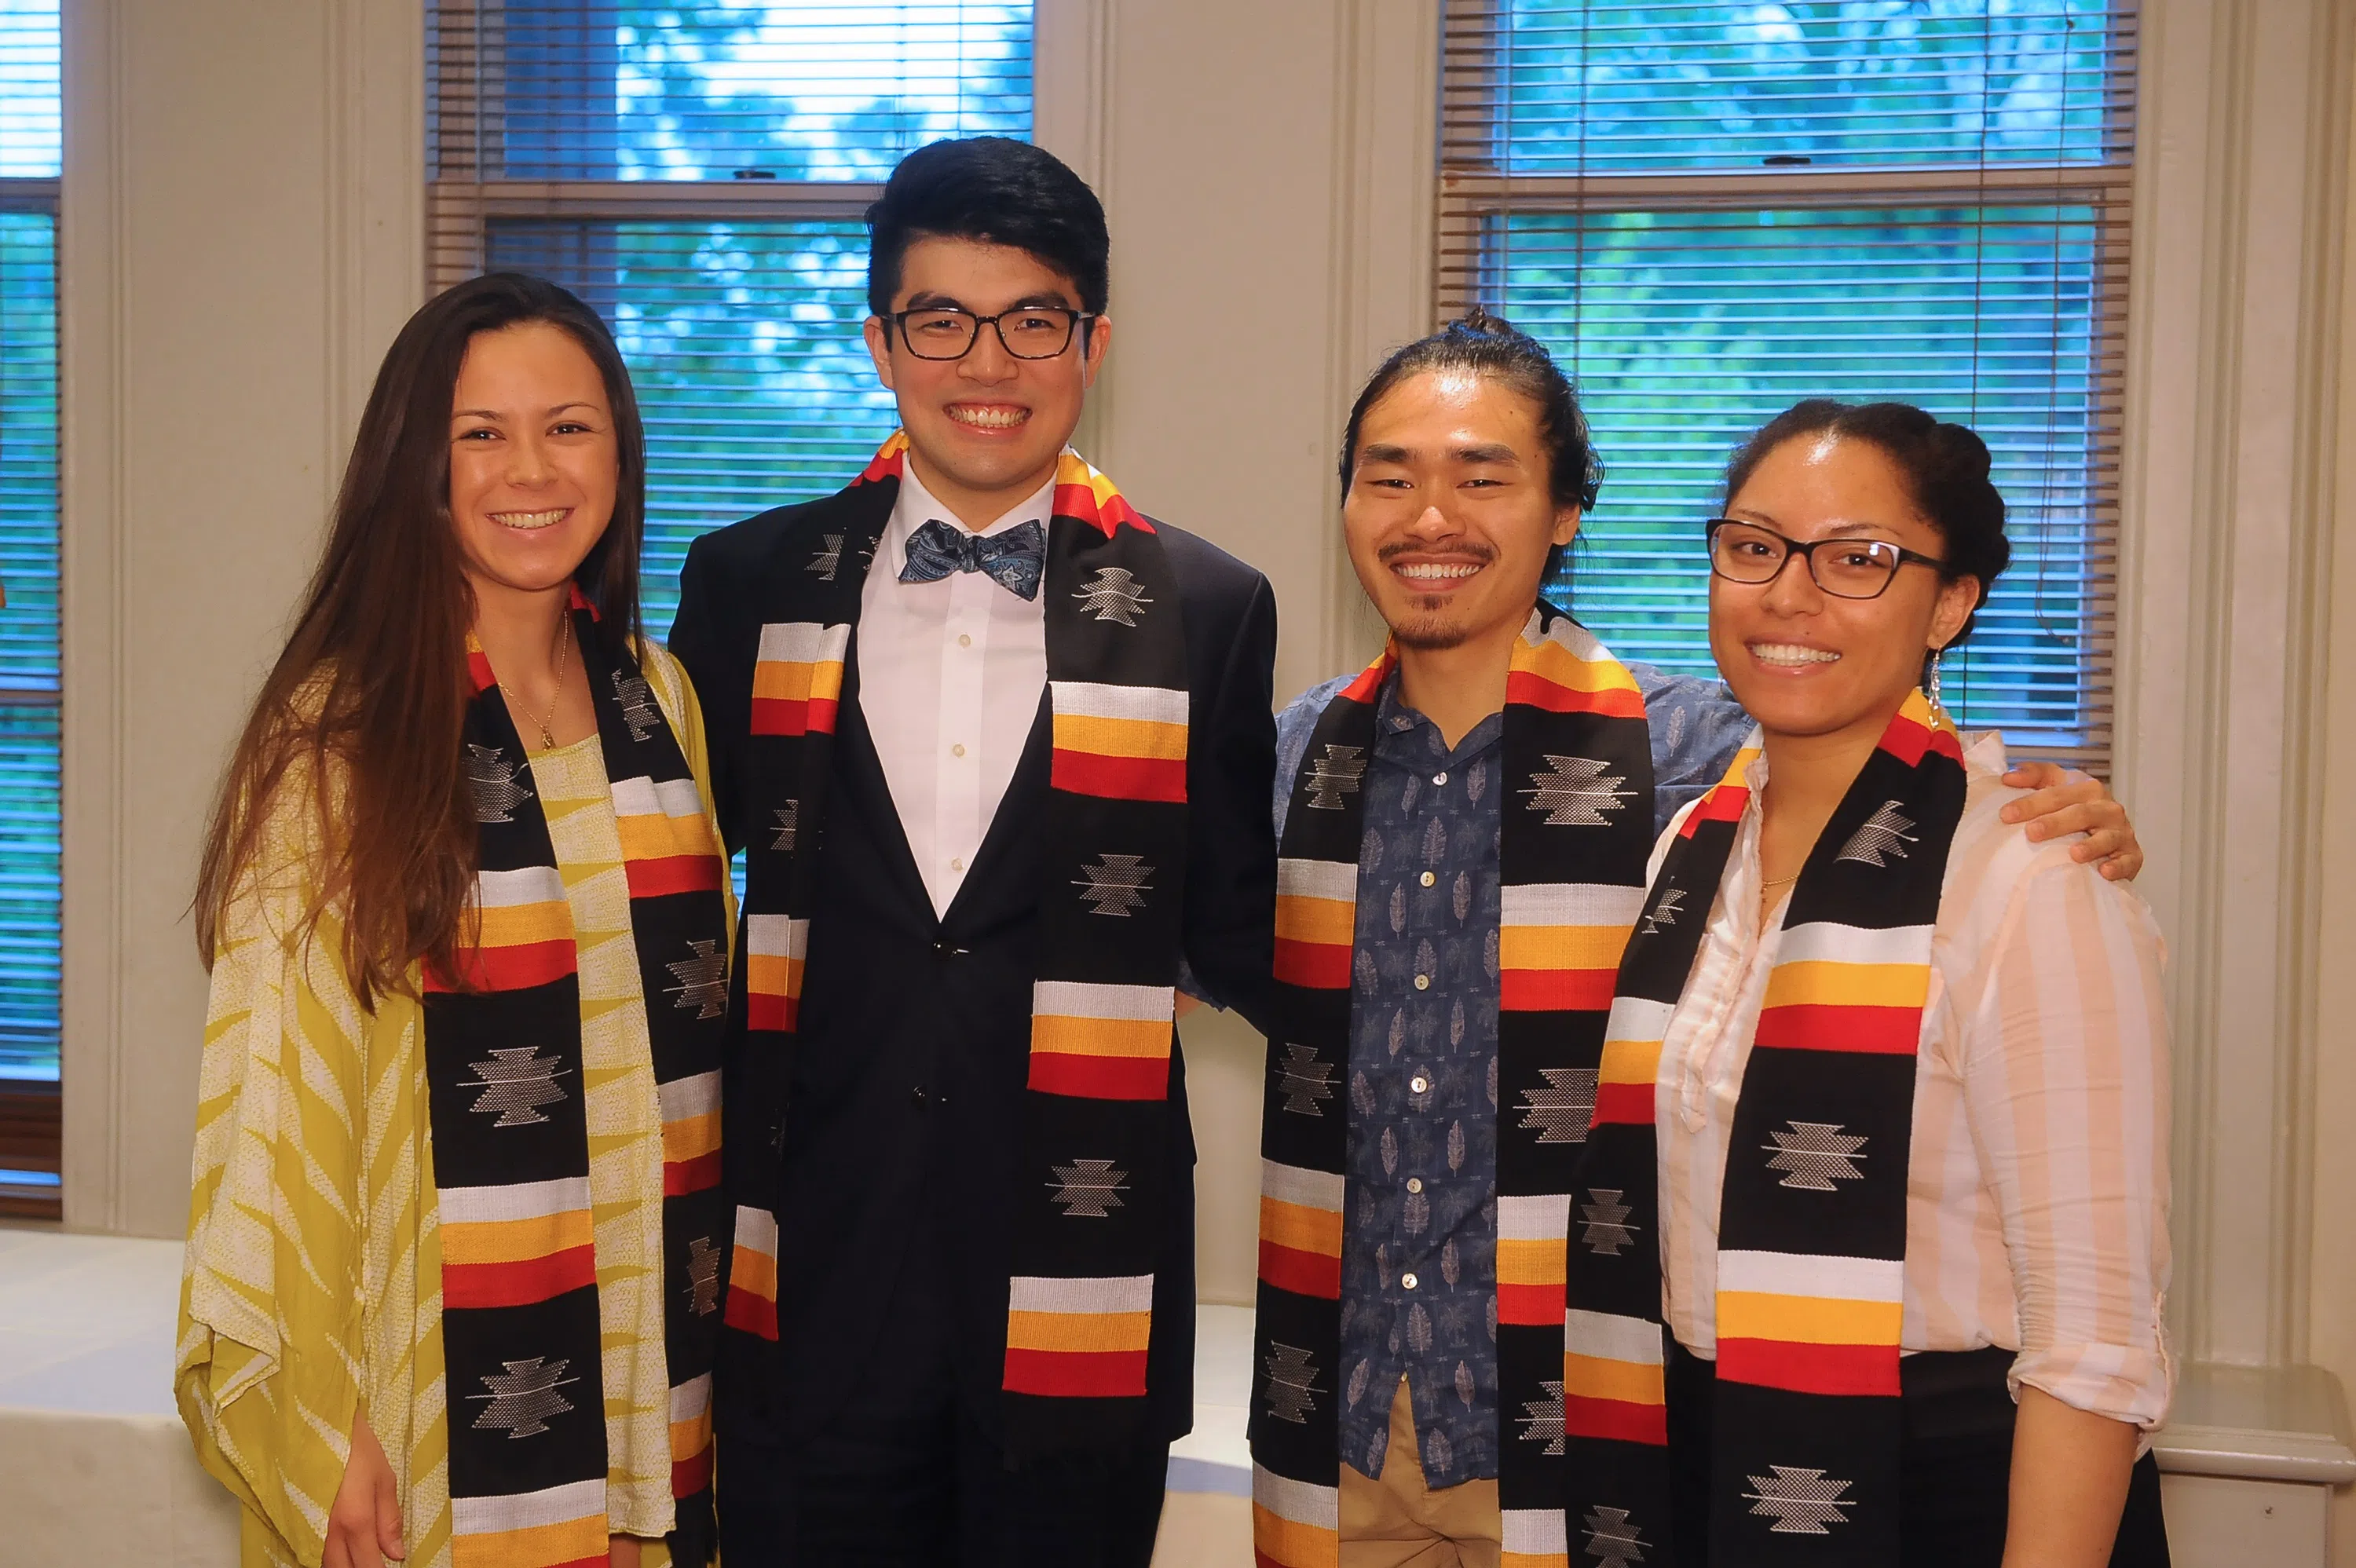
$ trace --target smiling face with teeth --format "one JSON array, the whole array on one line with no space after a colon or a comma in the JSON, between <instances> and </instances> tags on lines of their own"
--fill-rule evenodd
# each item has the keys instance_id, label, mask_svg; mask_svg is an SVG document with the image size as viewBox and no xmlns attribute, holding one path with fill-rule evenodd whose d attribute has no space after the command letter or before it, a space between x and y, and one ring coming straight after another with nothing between
<instances>
[{"instance_id":1,"label":"smiling face with teeth","mask_svg":"<svg viewBox=\"0 0 2356 1568\"><path fill-rule=\"evenodd\" d=\"M566 585L613 519L619 482L619 457L615 421L603 377L588 352L566 330L544 321L477 334L468 344L454 392L449 466L449 507L478 604L495 597L537 598Z\"/></svg>"},{"instance_id":2,"label":"smiling face with teeth","mask_svg":"<svg viewBox=\"0 0 2356 1568\"><path fill-rule=\"evenodd\" d=\"M880 379L893 391L919 476L926 487L969 528L985 528L1052 479L1059 454L1069 441L1109 342L1110 322L1101 315L1083 324L1063 353L1050 359L1019 359L1008 353L996 332L983 326L968 354L956 360L926 359L909 352L903 336L872 315L864 334ZM927 236L911 243L903 256L892 311L949 306L985 317L1027 305L1083 309L1076 283L1027 251L969 239Z\"/></svg>"},{"instance_id":3,"label":"smiling face with teeth","mask_svg":"<svg viewBox=\"0 0 2356 1568\"><path fill-rule=\"evenodd\" d=\"M1712 651L1726 682L1770 737L1835 737L1869 748L1918 682L1926 651L1945 646L1963 627L1978 600L1980 584L1971 576L1944 581L1938 570L1912 562L1902 565L1879 598L1858 600L1826 594L1795 555L1771 582L1748 585L1711 576L1709 628ZM1765 454L1728 503L1726 516L1763 526L1797 542L1849 538L1884 540L1937 560L1947 555L1944 535L1922 512L1897 462L1867 440L1812 435L1791 438Z\"/></svg>"},{"instance_id":4,"label":"smiling face with teeth","mask_svg":"<svg viewBox=\"0 0 2356 1568\"><path fill-rule=\"evenodd\" d=\"M1438 369L1409 375L1381 396L1363 415L1344 513L1344 538L1359 580L1402 649L1424 652L1494 644L1498 671L1537 600L1548 551L1576 535L1580 512L1553 500L1538 410L1526 396L1474 372Z\"/></svg>"}]
</instances>

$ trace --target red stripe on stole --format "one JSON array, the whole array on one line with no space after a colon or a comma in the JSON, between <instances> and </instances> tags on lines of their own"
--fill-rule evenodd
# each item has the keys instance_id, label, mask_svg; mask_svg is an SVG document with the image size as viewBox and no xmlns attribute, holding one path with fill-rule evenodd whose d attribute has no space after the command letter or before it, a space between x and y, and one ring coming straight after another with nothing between
<instances>
[{"instance_id":1,"label":"red stripe on stole","mask_svg":"<svg viewBox=\"0 0 2356 1568\"><path fill-rule=\"evenodd\" d=\"M732 1285L723 1314L724 1326L775 1342L778 1337L776 1307L774 1301L765 1299L751 1292Z\"/></svg>"},{"instance_id":2,"label":"red stripe on stole","mask_svg":"<svg viewBox=\"0 0 2356 1568\"><path fill-rule=\"evenodd\" d=\"M573 941L562 940L472 950L460 955L462 973L473 990L498 992L520 991L552 983L575 973L576 949ZM430 992L455 992L460 987L429 968L424 975L424 989Z\"/></svg>"},{"instance_id":3,"label":"red stripe on stole","mask_svg":"<svg viewBox=\"0 0 2356 1568\"><path fill-rule=\"evenodd\" d=\"M1607 1083L1599 1085L1591 1123L1593 1126L1611 1125L1635 1125L1650 1124L1655 1118L1655 1084L1648 1082L1641 1083Z\"/></svg>"},{"instance_id":4,"label":"red stripe on stole","mask_svg":"<svg viewBox=\"0 0 2356 1568\"><path fill-rule=\"evenodd\" d=\"M1337 699L1366 704L1374 703L1382 683L1395 664L1387 652L1385 656L1361 672L1337 695Z\"/></svg>"},{"instance_id":5,"label":"red stripe on stole","mask_svg":"<svg viewBox=\"0 0 2356 1568\"><path fill-rule=\"evenodd\" d=\"M1258 1278L1265 1283L1296 1295L1327 1300L1340 1299L1341 1259L1283 1246L1262 1239L1258 1250Z\"/></svg>"},{"instance_id":6,"label":"red stripe on stole","mask_svg":"<svg viewBox=\"0 0 2356 1568\"><path fill-rule=\"evenodd\" d=\"M1897 1346L1829 1345L1722 1338L1718 1342L1717 1376L1722 1380L1813 1394L1899 1396L1901 1392L1900 1355Z\"/></svg>"},{"instance_id":7,"label":"red stripe on stole","mask_svg":"<svg viewBox=\"0 0 2356 1568\"><path fill-rule=\"evenodd\" d=\"M1762 1010L1753 1041L1760 1048L1879 1054L1910 1055L1917 1051L1922 1024L1921 1008L1903 1007L1787 1005Z\"/></svg>"},{"instance_id":8,"label":"red stripe on stole","mask_svg":"<svg viewBox=\"0 0 2356 1568\"><path fill-rule=\"evenodd\" d=\"M1740 820L1748 804L1750 790L1738 786L1719 786L1705 795L1693 812L1689 814L1680 829L1680 837L1691 837L1701 824L1712 821L1736 822Z\"/></svg>"},{"instance_id":9,"label":"red stripe on stole","mask_svg":"<svg viewBox=\"0 0 2356 1568\"><path fill-rule=\"evenodd\" d=\"M1146 1393L1147 1350L1073 1352L1009 1348L1007 1351L1002 1388L1012 1392L1055 1397L1139 1397Z\"/></svg>"},{"instance_id":10,"label":"red stripe on stole","mask_svg":"<svg viewBox=\"0 0 2356 1568\"><path fill-rule=\"evenodd\" d=\"M754 735L797 736L810 733L834 733L838 702L831 699L755 699L752 703L751 731Z\"/></svg>"},{"instance_id":11,"label":"red stripe on stole","mask_svg":"<svg viewBox=\"0 0 2356 1568\"><path fill-rule=\"evenodd\" d=\"M798 1004L798 998L755 993L747 996L747 1027L752 1029L773 1032L792 1033L797 1029Z\"/></svg>"},{"instance_id":12,"label":"red stripe on stole","mask_svg":"<svg viewBox=\"0 0 2356 1568\"><path fill-rule=\"evenodd\" d=\"M712 1466L712 1446L708 1440L699 1454L684 1461L674 1460L671 1470L671 1488L675 1499L691 1497L705 1489L711 1483Z\"/></svg>"},{"instance_id":13,"label":"red stripe on stole","mask_svg":"<svg viewBox=\"0 0 2356 1568\"><path fill-rule=\"evenodd\" d=\"M1027 1087L1034 1091L1070 1097L1128 1101L1159 1101L1166 1099L1171 1068L1168 1058L1092 1056L1073 1053L1033 1051L1031 1055Z\"/></svg>"},{"instance_id":14,"label":"red stripe on stole","mask_svg":"<svg viewBox=\"0 0 2356 1568\"><path fill-rule=\"evenodd\" d=\"M1958 738L1952 731L1930 728L1901 715L1893 719L1879 743L1879 748L1910 767L1918 766L1926 752L1934 752L1960 763L1961 753Z\"/></svg>"},{"instance_id":15,"label":"red stripe on stole","mask_svg":"<svg viewBox=\"0 0 2356 1568\"><path fill-rule=\"evenodd\" d=\"M1052 504L1052 515L1076 517L1095 527L1109 538L1120 525L1131 526L1148 533L1154 532L1151 524L1133 509L1117 490L1099 502L1092 486L1085 484L1060 484L1055 487Z\"/></svg>"},{"instance_id":16,"label":"red stripe on stole","mask_svg":"<svg viewBox=\"0 0 2356 1568\"><path fill-rule=\"evenodd\" d=\"M1497 1287L1498 1321L1515 1326L1559 1327L1564 1320L1566 1286L1558 1281L1542 1285L1500 1283Z\"/></svg>"},{"instance_id":17,"label":"red stripe on stole","mask_svg":"<svg viewBox=\"0 0 2356 1568\"><path fill-rule=\"evenodd\" d=\"M467 655L470 676L477 694L488 689L497 684L496 674L485 652L478 648L470 648Z\"/></svg>"},{"instance_id":18,"label":"red stripe on stole","mask_svg":"<svg viewBox=\"0 0 2356 1568\"><path fill-rule=\"evenodd\" d=\"M1613 969L1505 969L1500 977L1500 1006L1503 1010L1515 1012L1546 1012L1577 1010L1606 1011L1612 1005L1617 975Z\"/></svg>"},{"instance_id":19,"label":"red stripe on stole","mask_svg":"<svg viewBox=\"0 0 2356 1568\"><path fill-rule=\"evenodd\" d=\"M1523 704L1557 713L1586 712L1609 717L1643 719L1644 711L1641 692L1632 689L1609 689L1589 692L1563 686L1530 671L1515 671L1508 675L1507 704Z\"/></svg>"},{"instance_id":20,"label":"red stripe on stole","mask_svg":"<svg viewBox=\"0 0 2356 1568\"><path fill-rule=\"evenodd\" d=\"M714 857L703 855L685 855L624 862L629 895L633 899L717 891L720 885L720 861Z\"/></svg>"},{"instance_id":21,"label":"red stripe on stole","mask_svg":"<svg viewBox=\"0 0 2356 1568\"><path fill-rule=\"evenodd\" d=\"M594 1246L578 1246L540 1258L489 1264L444 1264L442 1273L444 1307L450 1308L487 1308L537 1304L595 1283Z\"/></svg>"},{"instance_id":22,"label":"red stripe on stole","mask_svg":"<svg viewBox=\"0 0 2356 1568\"><path fill-rule=\"evenodd\" d=\"M1351 947L1337 944L1322 944L1279 938L1275 944L1274 976L1278 981L1305 988L1331 990L1347 989L1351 983Z\"/></svg>"},{"instance_id":23,"label":"red stripe on stole","mask_svg":"<svg viewBox=\"0 0 2356 1568\"><path fill-rule=\"evenodd\" d=\"M665 1197L676 1197L709 1189L718 1185L722 1169L720 1151L715 1150L685 1161L666 1161L663 1168L663 1189Z\"/></svg>"},{"instance_id":24,"label":"red stripe on stole","mask_svg":"<svg viewBox=\"0 0 2356 1568\"><path fill-rule=\"evenodd\" d=\"M1626 1441L1664 1447L1666 1444L1665 1406L1572 1395L1564 1398L1565 1434L1576 1437Z\"/></svg>"},{"instance_id":25,"label":"red stripe on stole","mask_svg":"<svg viewBox=\"0 0 2356 1568\"><path fill-rule=\"evenodd\" d=\"M1051 786L1070 793L1107 798L1179 803L1186 801L1185 763L1181 760L1112 756L1057 748L1052 753Z\"/></svg>"}]
</instances>

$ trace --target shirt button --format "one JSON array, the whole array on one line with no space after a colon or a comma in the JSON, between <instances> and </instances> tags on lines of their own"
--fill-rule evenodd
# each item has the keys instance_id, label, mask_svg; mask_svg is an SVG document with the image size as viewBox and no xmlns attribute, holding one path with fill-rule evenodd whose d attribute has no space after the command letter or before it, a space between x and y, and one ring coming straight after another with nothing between
<instances>
[{"instance_id":1,"label":"shirt button","mask_svg":"<svg viewBox=\"0 0 2356 1568\"><path fill-rule=\"evenodd\" d=\"M1411 1194L1419 1194L1423 1189L1423 1183L1419 1178L1410 1178L1407 1183L1407 1189Z\"/></svg>"},{"instance_id":2,"label":"shirt button","mask_svg":"<svg viewBox=\"0 0 2356 1568\"><path fill-rule=\"evenodd\" d=\"M1430 976L1424 974L1419 974L1414 978L1413 984L1419 991L1428 990L1430 983Z\"/></svg>"},{"instance_id":3,"label":"shirt button","mask_svg":"<svg viewBox=\"0 0 2356 1568\"><path fill-rule=\"evenodd\" d=\"M952 744L951 751L953 756L962 758L966 753L966 747L961 743Z\"/></svg>"},{"instance_id":4,"label":"shirt button","mask_svg":"<svg viewBox=\"0 0 2356 1568\"><path fill-rule=\"evenodd\" d=\"M958 638L958 646L963 647L970 647L972 640L969 634L961 634Z\"/></svg>"},{"instance_id":5,"label":"shirt button","mask_svg":"<svg viewBox=\"0 0 2356 1568\"><path fill-rule=\"evenodd\" d=\"M1403 1289L1409 1291L1415 1290L1418 1286L1419 1282L1417 1275L1411 1272L1401 1275L1401 1285Z\"/></svg>"},{"instance_id":6,"label":"shirt button","mask_svg":"<svg viewBox=\"0 0 2356 1568\"><path fill-rule=\"evenodd\" d=\"M1428 1092L1430 1085L1428 1078L1419 1074L1410 1080L1410 1092L1419 1095Z\"/></svg>"},{"instance_id":7,"label":"shirt button","mask_svg":"<svg viewBox=\"0 0 2356 1568\"><path fill-rule=\"evenodd\" d=\"M949 863L951 870L962 873L965 869L964 863L961 858L952 858Z\"/></svg>"},{"instance_id":8,"label":"shirt button","mask_svg":"<svg viewBox=\"0 0 2356 1568\"><path fill-rule=\"evenodd\" d=\"M1436 882L1436 875L1433 871L1426 870L1420 874L1419 881L1421 886L1428 888L1434 886Z\"/></svg>"},{"instance_id":9,"label":"shirt button","mask_svg":"<svg viewBox=\"0 0 2356 1568\"><path fill-rule=\"evenodd\" d=\"M1431 782L1436 786L1444 786L1448 781L1448 774L1444 770L1433 775Z\"/></svg>"}]
</instances>

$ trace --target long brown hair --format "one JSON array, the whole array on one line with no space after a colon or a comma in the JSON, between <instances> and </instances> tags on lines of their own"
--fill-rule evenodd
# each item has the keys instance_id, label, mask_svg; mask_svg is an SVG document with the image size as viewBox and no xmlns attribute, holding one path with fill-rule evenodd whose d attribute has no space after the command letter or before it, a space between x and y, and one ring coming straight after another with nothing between
<instances>
[{"instance_id":1,"label":"long brown hair","mask_svg":"<svg viewBox=\"0 0 2356 1568\"><path fill-rule=\"evenodd\" d=\"M207 837L193 908L200 955L213 963L229 904L262 860L264 827L291 776L305 793L324 856L298 936L306 937L330 908L342 916L344 966L363 1007L406 986L410 964L421 958L455 973L455 950L471 904L477 829L461 774L462 734L472 691L464 642L476 609L449 505L449 431L456 381L469 343L478 334L536 322L565 330L598 366L614 419L620 469L613 519L573 575L612 637L639 634L638 562L644 514L645 436L629 379L610 333L593 310L562 287L520 273L481 275L444 292L412 316L387 354L367 405L336 503L327 545L289 639L259 696L226 772Z\"/></svg>"}]
</instances>

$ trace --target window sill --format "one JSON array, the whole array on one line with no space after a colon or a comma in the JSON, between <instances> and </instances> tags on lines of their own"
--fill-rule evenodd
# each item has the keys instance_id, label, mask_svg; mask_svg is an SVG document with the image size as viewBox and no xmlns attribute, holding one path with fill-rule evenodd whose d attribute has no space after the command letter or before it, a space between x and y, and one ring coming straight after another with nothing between
<instances>
[{"instance_id":1,"label":"window sill","mask_svg":"<svg viewBox=\"0 0 2356 1568\"><path fill-rule=\"evenodd\" d=\"M2172 1418L2155 1436L2154 1448L2160 1468L2166 1473L2335 1486L2356 1481L2356 1448L2351 1448L2349 1417L2337 1378L2315 1366L2251 1367L2192 1362L2181 1368Z\"/></svg>"}]
</instances>

